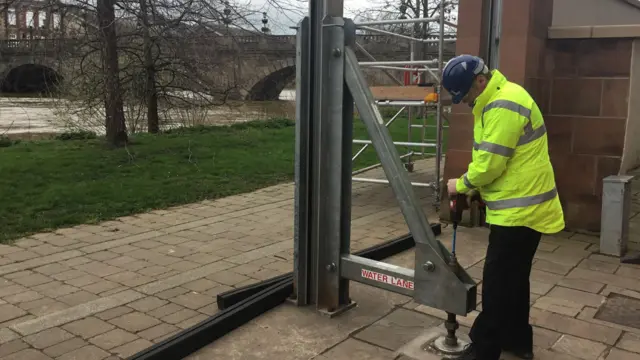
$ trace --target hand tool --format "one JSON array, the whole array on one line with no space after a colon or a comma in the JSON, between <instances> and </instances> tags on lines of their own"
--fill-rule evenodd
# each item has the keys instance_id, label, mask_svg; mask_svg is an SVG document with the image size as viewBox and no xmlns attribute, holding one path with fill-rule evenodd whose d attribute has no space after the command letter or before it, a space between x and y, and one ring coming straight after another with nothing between
<instances>
[{"instance_id":1,"label":"hand tool","mask_svg":"<svg viewBox=\"0 0 640 360\"><path fill-rule=\"evenodd\" d=\"M472 191L464 195L460 193L454 195L450 195L450 219L453 225L453 233L451 257L449 260L449 266L454 273L458 273L460 268L456 255L456 245L457 229L459 222L461 222L464 210L470 209L472 202L478 202L480 212L484 212L484 205L478 191ZM447 319L445 322L445 327L447 330L447 335L444 340L444 345L453 348L458 347L458 340L455 333L459 326L454 313L447 313Z\"/></svg>"},{"instance_id":2,"label":"hand tool","mask_svg":"<svg viewBox=\"0 0 640 360\"><path fill-rule=\"evenodd\" d=\"M466 194L459 194L451 195L450 202L450 219L453 224L453 233L451 257L449 260L449 265L453 272L457 273L459 269L459 266L456 255L456 245L457 227L462 218L463 211L469 208L468 198ZM447 313L447 319L445 322L445 327L447 330L447 335L445 338L445 345L452 347L456 347L458 344L458 340L455 333L459 326L459 325L456 319L456 315L452 313Z\"/></svg>"}]
</instances>

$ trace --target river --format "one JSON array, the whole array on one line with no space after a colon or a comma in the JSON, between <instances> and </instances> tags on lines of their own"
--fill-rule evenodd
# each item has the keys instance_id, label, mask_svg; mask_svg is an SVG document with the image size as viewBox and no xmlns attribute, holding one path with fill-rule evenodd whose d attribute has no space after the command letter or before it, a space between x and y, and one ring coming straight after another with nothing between
<instances>
[{"instance_id":1,"label":"river","mask_svg":"<svg viewBox=\"0 0 640 360\"><path fill-rule=\"evenodd\" d=\"M39 136L71 130L90 130L100 133L104 132L102 109L98 105L92 110L62 99L30 97L0 97L0 136L22 137ZM271 118L295 118L295 90L285 90L281 93L279 101L252 101L235 102L218 106L208 106L177 109L166 109L160 113L161 121L167 127L220 124L229 124L254 120L263 120ZM132 131L144 131L145 109L141 107L125 107L125 113L128 129Z\"/></svg>"}]
</instances>

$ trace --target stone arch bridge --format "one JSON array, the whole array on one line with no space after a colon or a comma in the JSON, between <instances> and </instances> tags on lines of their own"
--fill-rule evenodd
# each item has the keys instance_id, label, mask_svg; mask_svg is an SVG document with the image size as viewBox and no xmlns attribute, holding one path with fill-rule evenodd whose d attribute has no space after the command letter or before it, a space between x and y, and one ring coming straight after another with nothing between
<instances>
[{"instance_id":1,"label":"stone arch bridge","mask_svg":"<svg viewBox=\"0 0 640 360\"><path fill-rule=\"evenodd\" d=\"M276 100L284 88L295 81L296 36L286 36L252 35L254 36L221 36L189 42L202 62L207 62L207 56L215 56L216 60L208 71L214 87L221 89L233 87L235 98L249 100ZM75 40L45 39L43 40L10 40L0 41L0 83L5 91L26 92L32 87L37 87L38 81L42 82L58 77L62 79L72 70L64 69L64 51L57 51ZM384 35L359 35L357 41L368 53L380 61L405 60L409 59L409 44ZM392 82L378 70L364 69L371 84L384 85ZM428 43L423 51L429 56L437 56L438 49L436 44ZM455 43L449 41L445 46L445 57L455 55ZM371 61L362 50L357 50L358 58L363 61ZM401 76L401 72L394 72L396 77Z\"/></svg>"}]
</instances>

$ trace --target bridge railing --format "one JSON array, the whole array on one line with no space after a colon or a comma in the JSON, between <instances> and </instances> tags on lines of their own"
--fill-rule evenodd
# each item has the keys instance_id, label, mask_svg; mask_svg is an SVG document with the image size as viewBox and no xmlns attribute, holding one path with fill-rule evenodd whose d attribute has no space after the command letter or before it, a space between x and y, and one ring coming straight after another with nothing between
<instances>
[{"instance_id":1,"label":"bridge railing","mask_svg":"<svg viewBox=\"0 0 640 360\"><path fill-rule=\"evenodd\" d=\"M58 50L65 45L69 45L71 41L76 42L75 40L51 38L53 39L31 39L9 40L0 40L0 49L3 53L20 52L28 52L32 51L39 52L53 52Z\"/></svg>"},{"instance_id":2,"label":"bridge railing","mask_svg":"<svg viewBox=\"0 0 640 360\"><path fill-rule=\"evenodd\" d=\"M204 43L214 43L217 48L221 50L235 50L247 52L265 52L288 51L295 50L296 40L296 36L266 36L246 36L224 37L218 37L207 39L198 39L201 45ZM368 34L357 35L357 41L366 48L378 45L384 45L384 51L394 51L405 50L409 48L409 44L405 41L398 41L398 39L387 35ZM452 43L446 43L445 49L450 50L454 50L456 46ZM427 48L437 49L438 43L427 43ZM429 36L428 39L433 40L437 39L437 36Z\"/></svg>"},{"instance_id":3,"label":"bridge railing","mask_svg":"<svg viewBox=\"0 0 640 360\"><path fill-rule=\"evenodd\" d=\"M188 40L180 39L173 39L168 42L183 45L189 43L198 47L206 46L219 51L236 51L248 53L270 53L282 51L295 51L296 37L287 35L249 35L247 36L222 36L200 37ZM66 39L52 38L50 39L34 39L0 40L0 51L7 56L12 53L35 52L39 53L48 52L53 52L64 47L69 48L82 42L76 39ZM404 41L398 42L397 38L385 35L369 34L363 35L357 35L357 41L366 48L375 51L375 45L384 45L382 51L387 52L408 50L409 44ZM447 42L445 50L455 49L455 44ZM437 49L437 43L428 43L427 48ZM433 35L430 39L437 39Z\"/></svg>"}]
</instances>

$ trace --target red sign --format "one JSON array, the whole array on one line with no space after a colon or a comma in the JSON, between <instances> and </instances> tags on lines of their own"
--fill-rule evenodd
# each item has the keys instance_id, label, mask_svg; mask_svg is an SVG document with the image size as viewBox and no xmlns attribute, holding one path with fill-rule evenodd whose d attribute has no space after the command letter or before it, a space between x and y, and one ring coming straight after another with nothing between
<instances>
[{"instance_id":1,"label":"red sign","mask_svg":"<svg viewBox=\"0 0 640 360\"><path fill-rule=\"evenodd\" d=\"M363 269L361 271L361 277L378 282L385 283L390 285L407 289L414 290L414 282L400 278L393 277L393 276L380 273L369 270Z\"/></svg>"},{"instance_id":2,"label":"red sign","mask_svg":"<svg viewBox=\"0 0 640 360\"><path fill-rule=\"evenodd\" d=\"M404 74L404 84L405 86L414 85L418 84L420 79L420 73L417 71L405 71ZM409 65L405 65L405 68L412 68L417 69L417 67L413 67Z\"/></svg>"}]
</instances>

